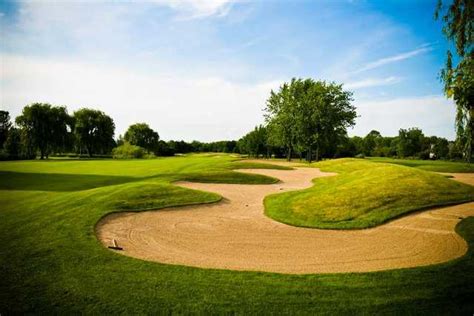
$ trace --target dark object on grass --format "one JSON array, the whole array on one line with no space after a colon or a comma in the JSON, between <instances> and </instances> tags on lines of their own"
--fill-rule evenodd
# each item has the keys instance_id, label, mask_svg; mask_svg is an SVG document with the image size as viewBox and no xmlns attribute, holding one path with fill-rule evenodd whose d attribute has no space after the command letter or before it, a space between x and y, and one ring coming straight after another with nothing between
<instances>
[{"instance_id":1,"label":"dark object on grass","mask_svg":"<svg viewBox=\"0 0 474 316\"><path fill-rule=\"evenodd\" d=\"M107 247L114 250L123 250L123 248L118 246L118 245L115 239L113 239L113 246L111 246Z\"/></svg>"}]
</instances>

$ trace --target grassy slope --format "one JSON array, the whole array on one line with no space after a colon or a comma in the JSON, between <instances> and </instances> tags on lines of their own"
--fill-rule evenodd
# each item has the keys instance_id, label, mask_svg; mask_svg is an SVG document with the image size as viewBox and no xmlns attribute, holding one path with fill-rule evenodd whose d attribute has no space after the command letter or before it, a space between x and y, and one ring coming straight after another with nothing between
<instances>
[{"instance_id":1,"label":"grassy slope","mask_svg":"<svg viewBox=\"0 0 474 316\"><path fill-rule=\"evenodd\" d=\"M424 170L436 172L457 173L474 173L474 164L470 164L461 162L455 162L438 160L432 161L432 160L398 159L379 157L367 157L366 159L376 162L380 162L396 164L412 167L418 168Z\"/></svg>"},{"instance_id":2,"label":"grassy slope","mask_svg":"<svg viewBox=\"0 0 474 316\"><path fill-rule=\"evenodd\" d=\"M299 226L338 229L347 229L372 227L405 213L430 207L469 201L474 200L474 187L456 182L436 174L408 167L390 164L377 163L358 159L340 159L321 162L311 165L325 171L337 172L338 176L316 179L314 181L315 185L309 189L272 195L265 199L266 214L275 220L289 224Z\"/></svg>"},{"instance_id":3,"label":"grassy slope","mask_svg":"<svg viewBox=\"0 0 474 316\"><path fill-rule=\"evenodd\" d=\"M170 182L199 171L229 170L232 164L229 157L196 157L172 158L143 161L27 162L0 163L0 170L10 172L1 174L1 184L0 197L0 313L16 312L71 313L143 313L196 311L217 313L228 312L253 312L282 313L289 311L305 313L324 312L418 312L435 313L463 311L472 313L474 289L474 218L467 219L458 227L460 232L470 243L469 255L450 263L424 268L360 274L306 275L302 276L200 269L146 262L119 255L103 248L94 236L94 225L100 217L112 210L125 209L157 208L172 205L216 201L219 197L214 194L173 187ZM255 178L249 176L249 182L255 182Z\"/></svg>"}]
</instances>

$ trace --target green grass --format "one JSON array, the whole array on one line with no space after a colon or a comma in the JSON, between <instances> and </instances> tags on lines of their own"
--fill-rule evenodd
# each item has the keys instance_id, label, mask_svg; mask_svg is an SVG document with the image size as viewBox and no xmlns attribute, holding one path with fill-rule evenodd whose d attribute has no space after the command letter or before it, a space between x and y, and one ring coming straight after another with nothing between
<instances>
[{"instance_id":1,"label":"green grass","mask_svg":"<svg viewBox=\"0 0 474 316\"><path fill-rule=\"evenodd\" d=\"M320 162L311 165L324 171L337 172L338 176L314 179L314 186L308 189L277 194L266 197L265 202L265 211L266 215L278 221L297 226L334 229L352 229L372 227L409 212L438 206L470 201L474 201L474 187L450 180L443 176L433 173L408 167L390 164L378 163L357 159L340 159Z\"/></svg>"},{"instance_id":2,"label":"green grass","mask_svg":"<svg viewBox=\"0 0 474 316\"><path fill-rule=\"evenodd\" d=\"M267 169L288 170L293 170L293 168L286 166L281 165L271 164L272 161L279 161L277 160L268 160L269 163L251 162L247 162L244 160L240 161L237 161L232 163L232 168L235 169Z\"/></svg>"},{"instance_id":3,"label":"green grass","mask_svg":"<svg viewBox=\"0 0 474 316\"><path fill-rule=\"evenodd\" d=\"M172 182L194 174L198 179L200 174L224 172L229 175L233 164L231 157L219 155L207 156L198 155L189 157L146 160L118 161L109 160L4 162L0 163L0 268L0 314L27 313L145 314L190 312L211 314L232 313L299 313L304 314L325 313L415 313L420 314L463 313L470 314L474 308L474 218L465 219L456 229L469 243L469 253L462 258L445 264L421 268L357 274L295 275L203 269L146 262L117 254L104 248L95 237L94 226L101 217L112 211L137 210L195 203L213 202L219 199L218 195L172 186ZM253 176L247 176L248 183L257 182Z\"/></svg>"},{"instance_id":4,"label":"green grass","mask_svg":"<svg viewBox=\"0 0 474 316\"><path fill-rule=\"evenodd\" d=\"M379 157L367 157L366 159L376 162L390 163L395 164L418 168L423 170L436 172L457 173L474 173L474 163L469 164L469 163L447 161L437 160L432 160L398 159Z\"/></svg>"}]
</instances>

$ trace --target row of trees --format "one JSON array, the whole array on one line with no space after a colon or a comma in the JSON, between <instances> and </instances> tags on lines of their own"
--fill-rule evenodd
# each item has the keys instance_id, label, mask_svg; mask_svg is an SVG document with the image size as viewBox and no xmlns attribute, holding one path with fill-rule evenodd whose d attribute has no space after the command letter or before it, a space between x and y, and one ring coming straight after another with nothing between
<instances>
[{"instance_id":1,"label":"row of trees","mask_svg":"<svg viewBox=\"0 0 474 316\"><path fill-rule=\"evenodd\" d=\"M65 107L39 103L35 103L24 107L21 114L15 119L16 127L11 123L9 113L5 111L0 111L0 149L2 149L2 157L12 159L28 159L35 158L38 152L41 159L47 158L51 153L75 151L81 153L86 152L90 157L94 154L107 154L115 144L114 137L115 126L113 120L103 112L97 110L84 108L76 111L73 115L69 115Z\"/></svg>"},{"instance_id":2,"label":"row of trees","mask_svg":"<svg viewBox=\"0 0 474 316\"><path fill-rule=\"evenodd\" d=\"M130 126L122 138L121 134L118 139L114 140L115 126L113 119L101 111L85 108L79 109L69 116L66 107L40 103L34 103L23 108L22 112L15 120L14 125L8 112L0 110L0 159L33 159L38 156L42 159L47 158L52 154L66 154L96 156L109 156L114 148L126 145L133 145L117 151L124 157L130 156L141 157L146 154L152 156L171 156L177 153L202 152L236 152L237 141L222 141L206 143L195 141L189 143L182 141L166 141L160 140L159 134L146 123L138 123Z\"/></svg>"},{"instance_id":3,"label":"row of trees","mask_svg":"<svg viewBox=\"0 0 474 316\"><path fill-rule=\"evenodd\" d=\"M419 128L401 129L397 137L384 137L377 131L372 131L364 137L348 137L347 128L354 125L356 114L355 108L352 104L352 92L342 90L342 85L309 79L293 79L288 83L284 83L277 92L272 91L266 103L265 114L265 125L260 125L237 141L222 141L209 143L160 140L159 134L146 123L131 124L123 136L114 141L115 125L113 119L101 111L84 108L69 115L65 107L36 103L25 107L20 115L15 119L16 127L11 123L8 112L0 111L0 153L0 158L17 159L28 159L35 158L38 152L41 159L46 158L52 153L86 153L91 157L96 154L107 155L115 148L113 154L118 157L170 156L176 153L203 152L236 152L258 157L286 157L289 161L294 157L304 158L310 162L322 158L361 156L411 157L420 158L459 159L465 157L465 145L460 142L449 142L443 138L425 136Z\"/></svg>"},{"instance_id":4,"label":"row of trees","mask_svg":"<svg viewBox=\"0 0 474 316\"><path fill-rule=\"evenodd\" d=\"M363 157L367 156L382 157L414 158L421 159L447 159L458 160L463 158L462 146L458 142L449 141L444 138L433 136L425 136L421 130L417 128L412 128L408 129L400 129L398 136L392 137L384 137L378 131L374 130L369 133L364 137L355 136L351 137L345 136L339 138L338 142L326 148L322 157L327 158L350 157ZM237 151L255 157L288 157L288 153L285 148L272 145L272 141L268 136L268 127L260 125L240 139L237 144ZM292 153L292 158L308 159L302 151L297 150Z\"/></svg>"},{"instance_id":5,"label":"row of trees","mask_svg":"<svg viewBox=\"0 0 474 316\"><path fill-rule=\"evenodd\" d=\"M391 137L383 137L379 132L374 130L367 134L364 138L355 136L349 139L351 149L350 153L362 156L395 157L404 158L409 157L421 159L462 159L462 153L459 144L455 142L450 142L444 138L433 136L425 136L420 128L411 128L409 129L399 129L399 136Z\"/></svg>"}]
</instances>

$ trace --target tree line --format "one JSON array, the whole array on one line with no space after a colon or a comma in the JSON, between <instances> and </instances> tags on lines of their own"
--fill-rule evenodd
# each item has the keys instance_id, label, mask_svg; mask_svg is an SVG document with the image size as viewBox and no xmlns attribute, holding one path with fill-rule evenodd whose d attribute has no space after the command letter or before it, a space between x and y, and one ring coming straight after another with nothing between
<instances>
[{"instance_id":1,"label":"tree line","mask_svg":"<svg viewBox=\"0 0 474 316\"><path fill-rule=\"evenodd\" d=\"M237 142L237 152L256 157L286 157L288 161L294 158L304 159L310 162L324 158L353 157L371 156L428 159L447 159L458 160L466 158L465 145L458 139L453 143L444 138L433 136L428 137L418 128L400 129L397 137L384 137L377 131L373 130L364 137L355 136L350 138L347 133L347 128L354 125L356 114L355 109L352 105L352 92L344 91L342 85L309 79L292 79L289 83L285 83L276 91L272 91L266 103L265 114L265 124L257 126Z\"/></svg>"},{"instance_id":2,"label":"tree line","mask_svg":"<svg viewBox=\"0 0 474 316\"><path fill-rule=\"evenodd\" d=\"M100 154L107 154L115 146L114 135L115 127L114 120L101 111L85 108L79 110L69 116L66 107L40 103L35 103L24 107L21 114L15 120L15 125L10 120L8 111L0 111L0 156L4 159L34 159L38 154L41 159L48 158L51 153L69 152L74 151L81 154L86 153L90 156Z\"/></svg>"},{"instance_id":3,"label":"tree line","mask_svg":"<svg viewBox=\"0 0 474 316\"><path fill-rule=\"evenodd\" d=\"M324 158L373 156L428 159L462 159L465 155L465 147L460 141L450 142L446 139L434 136L426 137L419 128L401 129L397 137L384 137L377 131L372 131L364 137L348 137L347 128L354 125L357 114L352 102L352 92L344 90L342 85L331 82L294 78L290 82L282 84L276 92L272 90L265 104L265 123L258 126L238 140L210 142L163 141L157 132L144 122L130 125L124 134L115 139L115 125L113 119L102 111L86 108L79 109L70 115L64 106L36 103L24 107L20 115L12 123L8 112L0 110L0 159L21 159L48 158L51 154L96 157L137 158L160 156L171 156L177 153L212 152L240 153L256 157L280 157L305 159L310 162Z\"/></svg>"},{"instance_id":4,"label":"tree line","mask_svg":"<svg viewBox=\"0 0 474 316\"><path fill-rule=\"evenodd\" d=\"M119 135L118 139L114 139L115 131L115 124L113 119L102 111L88 108L79 109L70 115L65 106L55 106L44 103L34 103L24 107L20 115L12 122L9 112L0 110L0 160L34 159L38 157L44 159L50 156L97 157L137 158L159 156L171 156L177 153L204 152L236 152L237 141L220 141L207 143L195 141L188 143L184 141L167 141L160 140L159 134L145 123L132 124L123 136Z\"/></svg>"},{"instance_id":5,"label":"tree line","mask_svg":"<svg viewBox=\"0 0 474 316\"><path fill-rule=\"evenodd\" d=\"M350 137L346 135L338 139L338 141L325 148L320 158L365 157L380 157L403 158L429 159L459 160L463 159L463 152L462 145L454 141L449 141L445 138L434 136L425 136L421 129L420 128L399 129L399 136L389 137L383 137L379 131L373 130L363 137L356 136ZM274 157L281 158L286 157L288 160L288 151L283 147L274 146L268 136L268 128L263 125L259 125L255 129L248 133L238 141L237 146L238 152L244 154L254 157L262 157L267 158ZM290 159L295 158L309 160L305 152L295 149L292 153Z\"/></svg>"}]
</instances>

